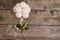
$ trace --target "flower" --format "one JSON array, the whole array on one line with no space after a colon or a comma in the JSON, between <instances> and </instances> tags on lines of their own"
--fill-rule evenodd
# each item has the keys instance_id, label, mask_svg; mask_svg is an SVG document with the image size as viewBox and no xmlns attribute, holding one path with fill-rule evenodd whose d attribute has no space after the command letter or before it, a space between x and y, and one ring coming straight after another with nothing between
<instances>
[{"instance_id":1,"label":"flower","mask_svg":"<svg viewBox=\"0 0 60 40\"><path fill-rule=\"evenodd\" d=\"M24 2L20 2L22 3L18 3L13 7L13 11L17 14L15 14L17 18L22 18L20 17L27 18L29 17L29 14L31 10L29 6L27 6L29 5Z\"/></svg>"}]
</instances>

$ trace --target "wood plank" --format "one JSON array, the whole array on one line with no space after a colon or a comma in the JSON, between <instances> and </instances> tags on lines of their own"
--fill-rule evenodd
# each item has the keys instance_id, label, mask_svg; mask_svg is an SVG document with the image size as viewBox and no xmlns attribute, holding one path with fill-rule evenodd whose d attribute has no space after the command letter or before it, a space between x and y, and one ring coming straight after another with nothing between
<instances>
[{"instance_id":1,"label":"wood plank","mask_svg":"<svg viewBox=\"0 0 60 40\"><path fill-rule=\"evenodd\" d=\"M10 12L10 10L0 10L0 24L16 24L18 20L17 19L14 14L13 16Z\"/></svg>"}]
</instances>

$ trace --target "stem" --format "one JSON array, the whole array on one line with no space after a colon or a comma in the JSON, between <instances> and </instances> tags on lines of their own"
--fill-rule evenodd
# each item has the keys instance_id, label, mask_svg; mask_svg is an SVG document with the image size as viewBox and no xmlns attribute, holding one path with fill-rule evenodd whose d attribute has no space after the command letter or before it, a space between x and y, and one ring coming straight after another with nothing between
<instances>
[{"instance_id":1,"label":"stem","mask_svg":"<svg viewBox=\"0 0 60 40\"><path fill-rule=\"evenodd\" d=\"M23 31L21 31L21 35L23 39L24 40L26 40L23 34Z\"/></svg>"},{"instance_id":2,"label":"stem","mask_svg":"<svg viewBox=\"0 0 60 40\"><path fill-rule=\"evenodd\" d=\"M23 24L24 18L20 18L19 20L19 24Z\"/></svg>"}]
</instances>

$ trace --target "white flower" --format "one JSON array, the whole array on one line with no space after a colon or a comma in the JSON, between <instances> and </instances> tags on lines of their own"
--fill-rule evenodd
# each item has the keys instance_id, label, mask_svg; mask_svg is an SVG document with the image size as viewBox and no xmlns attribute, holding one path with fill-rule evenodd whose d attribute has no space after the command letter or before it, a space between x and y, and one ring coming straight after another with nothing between
<instances>
[{"instance_id":1,"label":"white flower","mask_svg":"<svg viewBox=\"0 0 60 40\"><path fill-rule=\"evenodd\" d=\"M13 7L13 11L17 14L15 14L17 18L22 18L20 17L27 18L29 17L29 14L31 10L29 6L24 2L20 2L22 3L18 3Z\"/></svg>"},{"instance_id":2,"label":"white flower","mask_svg":"<svg viewBox=\"0 0 60 40\"><path fill-rule=\"evenodd\" d=\"M19 4L18 2L13 8L13 11L16 12L19 10L21 11L21 7L20 9Z\"/></svg>"},{"instance_id":3,"label":"white flower","mask_svg":"<svg viewBox=\"0 0 60 40\"><path fill-rule=\"evenodd\" d=\"M17 13L14 15L18 18L21 18L22 14L23 13Z\"/></svg>"}]
</instances>

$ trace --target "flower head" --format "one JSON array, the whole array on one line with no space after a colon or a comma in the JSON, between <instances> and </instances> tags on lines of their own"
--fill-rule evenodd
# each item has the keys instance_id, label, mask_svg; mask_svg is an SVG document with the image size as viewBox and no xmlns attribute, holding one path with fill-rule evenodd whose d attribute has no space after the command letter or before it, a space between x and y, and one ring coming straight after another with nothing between
<instances>
[{"instance_id":1,"label":"flower head","mask_svg":"<svg viewBox=\"0 0 60 40\"><path fill-rule=\"evenodd\" d=\"M27 6L29 5L24 2L20 2L22 3L18 3L13 7L13 11L17 14L15 14L17 18L22 18L20 17L27 18L29 17L29 14L31 10L29 6Z\"/></svg>"}]
</instances>

